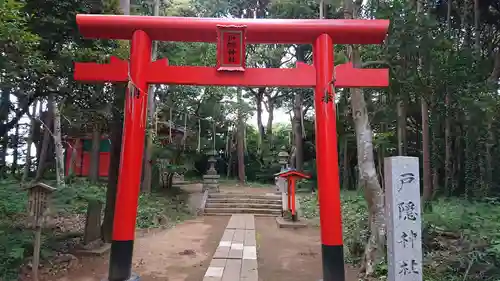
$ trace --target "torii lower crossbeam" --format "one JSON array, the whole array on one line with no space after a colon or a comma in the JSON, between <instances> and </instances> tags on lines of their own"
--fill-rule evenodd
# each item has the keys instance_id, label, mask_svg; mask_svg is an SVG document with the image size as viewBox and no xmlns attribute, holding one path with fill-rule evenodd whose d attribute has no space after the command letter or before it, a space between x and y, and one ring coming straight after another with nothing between
<instances>
[{"instance_id":1,"label":"torii lower crossbeam","mask_svg":"<svg viewBox=\"0 0 500 281\"><path fill-rule=\"evenodd\" d=\"M344 271L343 248L335 109L333 87L384 87L388 85L388 69L356 69L350 64L338 65L334 71L333 42L341 44L379 44L385 39L389 21L384 20L240 20L192 18L88 15L77 15L77 23L84 36L94 38L121 39L131 40L130 62L111 57L110 64L75 63L75 80L90 82L129 82L129 91L126 96L123 140L115 212L108 281L121 281L130 280L139 188L141 179L147 107L147 89L150 84L174 84L261 87L281 87L314 88L317 174L320 206L320 216L324 281L344 281ZM218 67L170 66L166 59L151 62L151 40L207 42L218 42L218 47L224 42L232 46L231 52L218 51ZM292 69L272 69L245 68L245 40L251 43L280 43L313 44L314 64L310 65L299 63Z\"/></svg>"},{"instance_id":2,"label":"torii lower crossbeam","mask_svg":"<svg viewBox=\"0 0 500 281\"><path fill-rule=\"evenodd\" d=\"M150 84L177 84L203 86L207 85L216 86L275 87L308 88L314 87L316 83L316 72L315 67L298 61L296 68L249 68L244 72L221 73L212 67L188 66L168 66L168 59L160 59L148 65L144 78ZM75 63L75 80L89 82L127 82L129 69L128 62L112 56L109 64L85 63ZM348 63L335 67L335 87L339 88L350 87L387 87L389 74L388 69L367 69L353 68L352 64Z\"/></svg>"}]
</instances>

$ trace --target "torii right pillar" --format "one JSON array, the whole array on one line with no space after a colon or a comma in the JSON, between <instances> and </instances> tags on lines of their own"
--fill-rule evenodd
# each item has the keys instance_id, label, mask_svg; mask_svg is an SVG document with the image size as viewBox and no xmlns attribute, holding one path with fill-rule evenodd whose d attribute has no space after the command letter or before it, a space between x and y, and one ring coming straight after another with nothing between
<instances>
[{"instance_id":1,"label":"torii right pillar","mask_svg":"<svg viewBox=\"0 0 500 281\"><path fill-rule=\"evenodd\" d=\"M321 231L322 249L323 281L345 281L344 257L343 248L343 236L338 159L338 148L336 122L334 85L341 85L349 87L364 86L388 86L388 75L355 75L361 74L362 70L352 68L352 64L338 65L334 74L334 55L332 38L327 34L322 34L313 43L314 66L316 70L316 79L314 103L316 115L315 125L316 133L316 157Z\"/></svg>"},{"instance_id":2,"label":"torii right pillar","mask_svg":"<svg viewBox=\"0 0 500 281\"><path fill-rule=\"evenodd\" d=\"M341 212L340 199L340 186L339 182L338 159L336 120L334 108L333 77L334 62L333 51L333 45L331 37L326 34L322 34L315 41L313 47L313 63L316 69L316 83L314 97L314 102L316 114L315 128L316 130L316 154L320 217L322 248L323 280L328 281L345 281L343 245Z\"/></svg>"}]
</instances>

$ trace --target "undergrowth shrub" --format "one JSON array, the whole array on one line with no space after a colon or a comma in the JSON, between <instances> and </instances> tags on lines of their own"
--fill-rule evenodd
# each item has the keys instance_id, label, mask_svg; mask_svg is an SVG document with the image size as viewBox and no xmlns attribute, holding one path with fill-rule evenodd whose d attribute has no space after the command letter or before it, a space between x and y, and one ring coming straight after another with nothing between
<instances>
[{"instance_id":1,"label":"undergrowth shrub","mask_svg":"<svg viewBox=\"0 0 500 281\"><path fill-rule=\"evenodd\" d=\"M0 281L6 281L17 280L18 269L33 255L33 230L25 228L24 222L27 214L27 192L20 187L19 183L13 180L2 180L0 186ZM187 195L175 187L166 192L140 195L137 219L137 228L144 228L158 227L162 225L172 225L189 217L190 213L187 203ZM51 213L55 216L67 216L86 213L88 203L91 199L105 203L106 195L106 188L104 184L93 185L82 179L75 178L73 182L64 188L58 189L52 194L51 203ZM55 234L54 230L44 229L42 235L41 259L48 258L54 254L49 244L51 239ZM49 185L55 183L47 181Z\"/></svg>"},{"instance_id":2,"label":"undergrowth shrub","mask_svg":"<svg viewBox=\"0 0 500 281\"><path fill-rule=\"evenodd\" d=\"M458 280L481 281L500 281L500 217L500 203L496 200L482 200L485 202L473 202L454 198L436 200L433 204L433 211L423 214L424 280L429 281L442 280L453 281ZM342 203L345 255L346 262L356 264L360 262L368 236L368 216L366 203L362 195L355 192L341 192ZM299 200L303 217L315 219L319 216L317 194L302 195ZM385 280L387 272L387 265L385 261L379 265L377 272L381 280Z\"/></svg>"}]
</instances>

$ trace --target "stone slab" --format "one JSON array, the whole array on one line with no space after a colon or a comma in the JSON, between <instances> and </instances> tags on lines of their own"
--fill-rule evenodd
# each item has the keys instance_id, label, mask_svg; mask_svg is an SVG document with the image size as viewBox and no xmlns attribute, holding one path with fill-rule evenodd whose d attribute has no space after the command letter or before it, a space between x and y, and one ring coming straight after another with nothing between
<instances>
[{"instance_id":1,"label":"stone slab","mask_svg":"<svg viewBox=\"0 0 500 281\"><path fill-rule=\"evenodd\" d=\"M209 266L212 267L225 267L226 263L226 259L223 259L213 258Z\"/></svg>"},{"instance_id":2,"label":"stone slab","mask_svg":"<svg viewBox=\"0 0 500 281\"><path fill-rule=\"evenodd\" d=\"M210 266L207 270L205 274L205 277L216 277L221 278L223 274L224 271L224 267L214 267Z\"/></svg>"},{"instance_id":3,"label":"stone slab","mask_svg":"<svg viewBox=\"0 0 500 281\"><path fill-rule=\"evenodd\" d=\"M220 281L223 279L220 277L215 277L207 276L203 278L203 281Z\"/></svg>"},{"instance_id":4,"label":"stone slab","mask_svg":"<svg viewBox=\"0 0 500 281\"><path fill-rule=\"evenodd\" d=\"M247 246L256 246L255 230L245 230L244 245Z\"/></svg>"},{"instance_id":5,"label":"stone slab","mask_svg":"<svg viewBox=\"0 0 500 281\"><path fill-rule=\"evenodd\" d=\"M230 259L232 260L227 260L225 269L224 270L222 278L222 281L239 281L240 277L242 261L238 259Z\"/></svg>"},{"instance_id":6,"label":"stone slab","mask_svg":"<svg viewBox=\"0 0 500 281\"><path fill-rule=\"evenodd\" d=\"M101 235L101 216L103 207L103 203L96 200L92 200L88 202L87 213L85 223L84 231L83 244L88 244L96 240L100 239Z\"/></svg>"},{"instance_id":7,"label":"stone slab","mask_svg":"<svg viewBox=\"0 0 500 281\"><path fill-rule=\"evenodd\" d=\"M237 259L241 260L243 257L243 249L232 249L229 251L228 258L229 259Z\"/></svg>"},{"instance_id":8,"label":"stone slab","mask_svg":"<svg viewBox=\"0 0 500 281\"><path fill-rule=\"evenodd\" d=\"M257 258L257 253L256 246L244 246L243 253L243 259L246 260L256 260Z\"/></svg>"},{"instance_id":9,"label":"stone slab","mask_svg":"<svg viewBox=\"0 0 500 281\"><path fill-rule=\"evenodd\" d=\"M254 217L250 215L251 216L247 216L245 227L245 229L250 230L255 230L255 221Z\"/></svg>"},{"instance_id":10,"label":"stone slab","mask_svg":"<svg viewBox=\"0 0 500 281\"><path fill-rule=\"evenodd\" d=\"M242 281L258 281L258 267L257 260L243 260L242 263L240 278L239 280Z\"/></svg>"},{"instance_id":11,"label":"stone slab","mask_svg":"<svg viewBox=\"0 0 500 281\"><path fill-rule=\"evenodd\" d=\"M227 259L230 251L230 247L218 247L216 250L216 251L213 256L213 258L216 258Z\"/></svg>"},{"instance_id":12,"label":"stone slab","mask_svg":"<svg viewBox=\"0 0 500 281\"><path fill-rule=\"evenodd\" d=\"M276 220L277 224L279 228L290 228L292 229L303 228L307 227L307 223L303 221L293 221L287 220L282 217L277 217Z\"/></svg>"},{"instance_id":13,"label":"stone slab","mask_svg":"<svg viewBox=\"0 0 500 281\"><path fill-rule=\"evenodd\" d=\"M233 238L235 231L234 229L227 229L224 231L223 238L222 236L221 241L232 241L233 239Z\"/></svg>"},{"instance_id":14,"label":"stone slab","mask_svg":"<svg viewBox=\"0 0 500 281\"><path fill-rule=\"evenodd\" d=\"M218 246L221 247L231 247L231 243L232 245L231 241L220 241Z\"/></svg>"},{"instance_id":15,"label":"stone slab","mask_svg":"<svg viewBox=\"0 0 500 281\"><path fill-rule=\"evenodd\" d=\"M244 243L245 239L245 230L243 229L236 229L232 240L232 243Z\"/></svg>"},{"instance_id":16,"label":"stone slab","mask_svg":"<svg viewBox=\"0 0 500 281\"><path fill-rule=\"evenodd\" d=\"M245 229L245 215L232 215L230 219L226 228L227 229Z\"/></svg>"},{"instance_id":17,"label":"stone slab","mask_svg":"<svg viewBox=\"0 0 500 281\"><path fill-rule=\"evenodd\" d=\"M246 214L238 214L231 216L225 231L220 241L209 267L206 272L203 281L259 281L258 276L257 250L256 247L255 222L254 216Z\"/></svg>"}]
</instances>

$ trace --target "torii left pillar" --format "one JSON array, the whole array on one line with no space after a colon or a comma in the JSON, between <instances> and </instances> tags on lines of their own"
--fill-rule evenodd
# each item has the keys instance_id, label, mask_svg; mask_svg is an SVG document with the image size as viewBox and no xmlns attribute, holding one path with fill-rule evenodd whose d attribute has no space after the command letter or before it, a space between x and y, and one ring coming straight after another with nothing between
<instances>
[{"instance_id":1,"label":"torii left pillar","mask_svg":"<svg viewBox=\"0 0 500 281\"><path fill-rule=\"evenodd\" d=\"M132 275L132 261L138 200L142 170L144 140L147 116L147 93L148 85L145 74L151 61L152 41L146 32L138 30L133 33L131 43L130 66L130 80L125 101L125 110L120 169L116 198L110 259L108 281L140 280L137 276Z\"/></svg>"}]
</instances>

